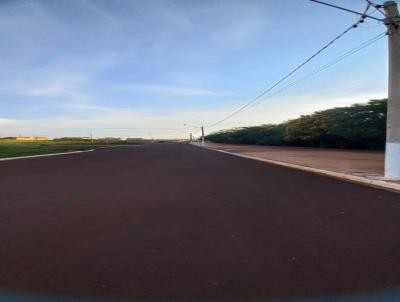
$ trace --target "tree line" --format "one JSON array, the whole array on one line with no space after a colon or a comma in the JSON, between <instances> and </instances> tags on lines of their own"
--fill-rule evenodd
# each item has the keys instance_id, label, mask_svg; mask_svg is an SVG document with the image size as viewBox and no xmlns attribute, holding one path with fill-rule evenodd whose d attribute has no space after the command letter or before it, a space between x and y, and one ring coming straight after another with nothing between
<instances>
[{"instance_id":1,"label":"tree line","mask_svg":"<svg viewBox=\"0 0 400 302\"><path fill-rule=\"evenodd\" d=\"M246 144L281 146L294 146L317 147L369 149L376 150L384 149L386 133L386 121L387 99L381 99L379 100L371 100L367 103L335 108L316 112L309 115L303 115L298 118L294 119L278 124L266 124L258 126L228 129L212 133L206 136L207 141L219 143Z\"/></svg>"}]
</instances>

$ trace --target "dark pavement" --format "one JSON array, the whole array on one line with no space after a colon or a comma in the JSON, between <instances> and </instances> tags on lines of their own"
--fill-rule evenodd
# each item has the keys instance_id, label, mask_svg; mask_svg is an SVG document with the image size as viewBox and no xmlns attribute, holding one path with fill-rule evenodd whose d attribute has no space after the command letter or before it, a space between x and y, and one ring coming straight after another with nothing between
<instances>
[{"instance_id":1,"label":"dark pavement","mask_svg":"<svg viewBox=\"0 0 400 302\"><path fill-rule=\"evenodd\" d=\"M114 301L119 298L137 299L204 300L244 300L288 297L292 298L372 292L400 287L400 194L394 193L294 170L236 157L184 144L158 144L135 147L109 148L81 154L0 162L0 292L23 293L72 297L98 297Z\"/></svg>"}]
</instances>

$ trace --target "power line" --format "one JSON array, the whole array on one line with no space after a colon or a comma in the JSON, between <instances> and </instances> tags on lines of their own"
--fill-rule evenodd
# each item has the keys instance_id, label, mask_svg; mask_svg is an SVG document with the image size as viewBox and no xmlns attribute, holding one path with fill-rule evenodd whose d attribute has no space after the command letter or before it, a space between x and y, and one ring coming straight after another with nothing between
<instances>
[{"instance_id":1,"label":"power line","mask_svg":"<svg viewBox=\"0 0 400 302\"><path fill-rule=\"evenodd\" d=\"M304 61L299 65L276 82L271 86L266 89L261 93L252 99L247 103L224 118L214 123L207 126L208 128L213 127L223 122L242 111L249 106L265 95L270 91L292 75L293 74L321 53L350 31L358 26L359 24L364 22L365 16L364 14L357 22L353 24L333 39L326 44L316 52ZM368 3L365 13L367 12L370 6Z\"/></svg>"},{"instance_id":2,"label":"power line","mask_svg":"<svg viewBox=\"0 0 400 302\"><path fill-rule=\"evenodd\" d=\"M310 1L321 4L331 7L339 9L345 11L353 13L362 16L365 20L365 18L369 18L383 22L385 21L384 19L380 19L369 15L366 15L366 12L362 13L352 10L335 5L317 0L310 0ZM369 2L371 1L367 1L368 5L372 5L373 4Z\"/></svg>"},{"instance_id":3,"label":"power line","mask_svg":"<svg viewBox=\"0 0 400 302\"><path fill-rule=\"evenodd\" d=\"M339 56L327 63L308 74L303 77L284 86L279 90L252 104L250 108L255 106L266 99L274 96L286 90L291 87L296 85L313 76L329 68L343 60L348 57L358 52L383 38L388 34L385 32L376 36L354 48Z\"/></svg>"},{"instance_id":4,"label":"power line","mask_svg":"<svg viewBox=\"0 0 400 302\"><path fill-rule=\"evenodd\" d=\"M365 1L376 9L376 11L380 12L385 18L387 17L385 12L380 9L384 7L385 6L376 4L369 0L367 0Z\"/></svg>"},{"instance_id":5,"label":"power line","mask_svg":"<svg viewBox=\"0 0 400 302\"><path fill-rule=\"evenodd\" d=\"M301 82L327 69L338 63L348 57L356 53L385 37L388 33L384 32L363 43L358 46L339 56L322 66L301 78L295 81L290 83L283 87L279 90L267 96L266 97L266 98L274 96L291 87L296 85ZM265 100L265 98L264 98L252 104L250 108L256 105Z\"/></svg>"}]
</instances>

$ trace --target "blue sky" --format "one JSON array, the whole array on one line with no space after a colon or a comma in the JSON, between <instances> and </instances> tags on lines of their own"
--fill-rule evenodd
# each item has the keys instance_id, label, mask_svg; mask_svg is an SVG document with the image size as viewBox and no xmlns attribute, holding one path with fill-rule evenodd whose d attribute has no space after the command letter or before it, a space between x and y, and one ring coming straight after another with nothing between
<instances>
[{"instance_id":1,"label":"blue sky","mask_svg":"<svg viewBox=\"0 0 400 302\"><path fill-rule=\"evenodd\" d=\"M357 20L357 16L303 0L260 1L212 0L193 1L75 0L0 0L0 135L43 135L55 137L80 135L138 137L183 137L195 129L184 127L184 123L207 126L227 115L269 86L335 36ZM387 42L385 38L314 77L275 96L211 129L206 127L206 132L232 127L279 122L318 110L386 96L387 66ZM346 35L290 79L295 80L380 33L385 31L384 26L371 19ZM365 8L365 0L328 0L332 3L361 11ZM107 128L147 128L143 129L111 129Z\"/></svg>"}]
</instances>

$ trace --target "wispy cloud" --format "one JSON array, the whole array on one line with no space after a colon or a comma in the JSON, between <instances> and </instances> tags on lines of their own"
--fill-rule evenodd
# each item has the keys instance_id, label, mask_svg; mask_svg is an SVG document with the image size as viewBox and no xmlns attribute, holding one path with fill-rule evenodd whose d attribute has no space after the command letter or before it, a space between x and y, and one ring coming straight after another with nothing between
<instances>
[{"instance_id":1,"label":"wispy cloud","mask_svg":"<svg viewBox=\"0 0 400 302\"><path fill-rule=\"evenodd\" d=\"M64 85L61 83L52 83L50 84L45 86L41 86L22 88L18 89L18 92L22 94L30 96L38 97L45 96L43 97L56 96L61 96L65 95L68 91L68 87Z\"/></svg>"},{"instance_id":2,"label":"wispy cloud","mask_svg":"<svg viewBox=\"0 0 400 302\"><path fill-rule=\"evenodd\" d=\"M125 137L130 136L148 136L151 129L151 136L162 138L174 138L186 137L188 132L196 133L196 129L182 126L185 122L197 125L204 125L207 133L221 129L270 123L277 123L319 110L331 108L337 106L344 106L359 102L364 102L371 98L379 98L384 97L383 91L367 94L351 94L334 98L329 95L319 94L309 94L292 97L283 97L275 99L273 103L265 102L228 120L217 127L210 128L207 126L222 118L236 109L243 101L237 101L229 107L224 109L206 109L194 111L166 112L150 112L133 108L124 108L118 109L110 107L101 107L82 104L76 104L77 110L89 110L93 113L88 117L67 116L55 118L38 118L14 120L0 119L0 124L13 127L2 129L0 134L7 130L8 135L26 134L47 135L52 137L82 135L87 135L91 132L98 136L105 136L112 135Z\"/></svg>"},{"instance_id":3,"label":"wispy cloud","mask_svg":"<svg viewBox=\"0 0 400 302\"><path fill-rule=\"evenodd\" d=\"M219 43L229 45L234 48L244 46L247 40L252 37L264 27L268 24L268 20L264 10L260 9L260 6L254 4L242 2L240 3L237 2L227 6L220 6L216 1L213 5L207 6L202 10L203 15L202 17L207 19L214 23L213 25L215 29L212 33L212 35Z\"/></svg>"},{"instance_id":4,"label":"wispy cloud","mask_svg":"<svg viewBox=\"0 0 400 302\"><path fill-rule=\"evenodd\" d=\"M183 122L208 125L224 117L246 102L243 98L255 94L264 83L280 77L293 62L294 53L310 51L298 39L313 29L297 23L292 29L291 39L280 37L283 20L269 13L293 5L291 0L273 2L229 0L213 1L177 1L149 0L126 1L122 0L108 1L83 0L53 1L25 0L0 1L0 124L10 126L7 131L0 129L1 134L38 134L54 136L80 134L88 135L85 131L74 131L73 127L103 128L108 127L182 127ZM336 90L325 94L319 93L322 88L314 83L300 93L267 101L229 120L216 129L280 121L331 106L342 105L364 100L376 95L378 88L363 95L354 93L371 87L371 82L364 81L367 76L377 83L383 83L385 71L378 73L382 61L371 54L368 58L369 69L359 69L364 76L354 76L358 83L347 81L343 88L336 85L352 68L335 76L338 80L333 84L328 76L324 81ZM299 12L287 10L286 19L304 18ZM110 130L103 135L135 135L135 132L122 132ZM168 132L155 130L151 134L161 137ZM187 129L183 128L179 135L186 135ZM346 95L338 95L338 91L346 91ZM292 44L292 38L297 38L297 42Z\"/></svg>"},{"instance_id":5,"label":"wispy cloud","mask_svg":"<svg viewBox=\"0 0 400 302\"><path fill-rule=\"evenodd\" d=\"M11 125L17 123L18 121L14 119L2 118L0 118L0 124L3 125Z\"/></svg>"},{"instance_id":6,"label":"wispy cloud","mask_svg":"<svg viewBox=\"0 0 400 302\"><path fill-rule=\"evenodd\" d=\"M190 87L171 86L155 85L151 85L134 84L130 85L126 85L120 86L120 89L134 91L142 91L150 93L163 94L161 95L184 96L222 96L230 95L234 94L230 92L225 92L215 91L207 89L202 89Z\"/></svg>"}]
</instances>

